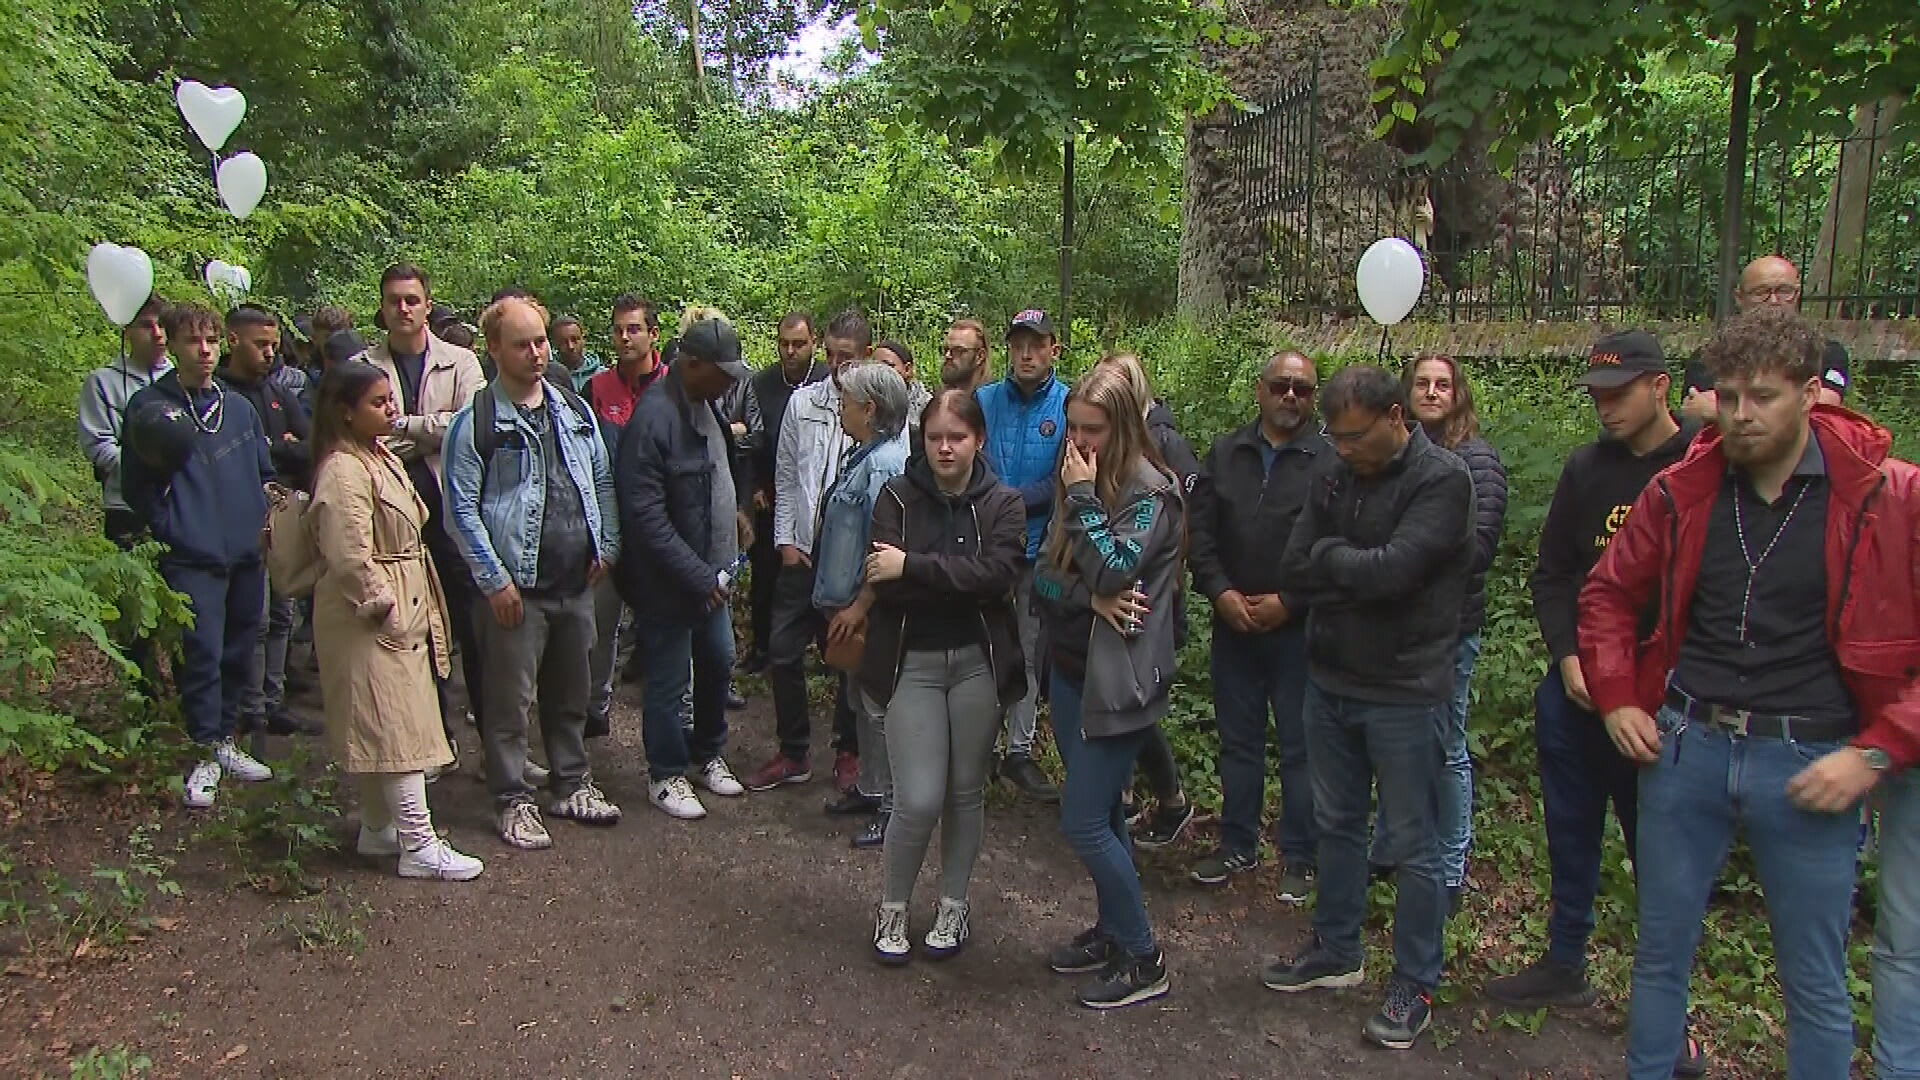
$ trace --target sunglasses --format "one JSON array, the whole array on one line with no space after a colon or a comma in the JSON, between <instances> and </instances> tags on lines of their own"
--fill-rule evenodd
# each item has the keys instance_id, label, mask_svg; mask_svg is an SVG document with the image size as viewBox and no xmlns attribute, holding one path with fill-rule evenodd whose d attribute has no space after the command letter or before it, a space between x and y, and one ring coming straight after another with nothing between
<instances>
[{"instance_id":1,"label":"sunglasses","mask_svg":"<svg viewBox=\"0 0 1920 1080\"><path fill-rule=\"evenodd\" d=\"M1303 380L1292 378L1265 379L1265 386L1268 392L1276 398L1290 395L1297 399L1306 400L1313 398L1316 390L1316 384Z\"/></svg>"}]
</instances>

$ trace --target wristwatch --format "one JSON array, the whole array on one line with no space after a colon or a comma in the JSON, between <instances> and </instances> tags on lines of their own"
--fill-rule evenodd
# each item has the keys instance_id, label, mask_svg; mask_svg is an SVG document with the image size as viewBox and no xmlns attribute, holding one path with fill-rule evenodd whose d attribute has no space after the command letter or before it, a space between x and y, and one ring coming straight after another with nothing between
<instances>
[{"instance_id":1,"label":"wristwatch","mask_svg":"<svg viewBox=\"0 0 1920 1080\"><path fill-rule=\"evenodd\" d=\"M1868 767L1876 773L1885 773L1892 769L1893 762L1889 754L1884 750L1879 748L1855 746L1854 748L1865 760Z\"/></svg>"}]
</instances>

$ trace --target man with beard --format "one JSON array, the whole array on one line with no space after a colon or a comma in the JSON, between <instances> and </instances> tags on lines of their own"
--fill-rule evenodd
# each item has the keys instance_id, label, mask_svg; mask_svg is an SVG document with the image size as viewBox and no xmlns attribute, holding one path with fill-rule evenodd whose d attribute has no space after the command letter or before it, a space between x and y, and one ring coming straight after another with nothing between
<instances>
[{"instance_id":1,"label":"man with beard","mask_svg":"<svg viewBox=\"0 0 1920 1080\"><path fill-rule=\"evenodd\" d=\"M1211 600L1214 612L1211 665L1216 720L1221 740L1219 772L1223 798L1219 848L1192 869L1194 881L1212 886L1256 867L1265 794L1268 722L1271 715L1279 740L1282 808L1278 826L1278 847L1284 863L1279 895L1284 902L1303 903L1312 889L1318 839L1302 709L1306 677L1305 623L1301 598L1283 585L1272 551L1275 538L1289 536L1306 500L1314 468L1328 459L1330 446L1312 424L1319 377L1313 362L1297 351L1280 351L1270 359L1256 382L1258 420L1215 441L1194 484L1190 506L1191 558L1195 587Z\"/></svg>"},{"instance_id":2,"label":"man with beard","mask_svg":"<svg viewBox=\"0 0 1920 1080\"><path fill-rule=\"evenodd\" d=\"M1640 919L1628 1032L1628 1074L1635 1080L1665 1080L1684 1046L1689 978L1709 895L1737 830L1747 839L1769 914L1788 1020L1787 1075L1796 1078L1847 1076L1855 1049L1847 956L1861 801L1884 777L1920 758L1920 592L1913 587L1920 527L1920 470L1888 457L1891 435L1855 414L1819 404L1823 340L1791 310L1765 305L1727 322L1703 353L1716 385L1717 426L1643 492L1580 593L1580 658L1590 696L1617 750L1640 766L1639 814L1660 826L1640 833L1636 851Z\"/></svg>"},{"instance_id":3,"label":"man with beard","mask_svg":"<svg viewBox=\"0 0 1920 1080\"><path fill-rule=\"evenodd\" d=\"M606 368L599 356L587 349L584 327L580 319L571 315L562 315L554 318L548 332L552 345L556 369L553 374L567 376L573 389L584 395L587 383Z\"/></svg>"},{"instance_id":4,"label":"man with beard","mask_svg":"<svg viewBox=\"0 0 1920 1080\"><path fill-rule=\"evenodd\" d=\"M953 323L943 342L941 379L944 387L974 392L992 381L991 350L985 325L977 319L963 318Z\"/></svg>"}]
</instances>

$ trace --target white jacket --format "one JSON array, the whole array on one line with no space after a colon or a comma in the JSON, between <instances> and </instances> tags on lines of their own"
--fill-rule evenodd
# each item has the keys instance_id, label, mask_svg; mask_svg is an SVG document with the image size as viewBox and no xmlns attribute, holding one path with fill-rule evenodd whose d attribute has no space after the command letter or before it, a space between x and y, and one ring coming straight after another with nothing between
<instances>
[{"instance_id":1,"label":"white jacket","mask_svg":"<svg viewBox=\"0 0 1920 1080\"><path fill-rule=\"evenodd\" d=\"M838 388L830 377L794 392L781 425L775 465L774 543L778 546L794 546L811 556L817 535L822 499L837 478L838 468L851 443L840 426Z\"/></svg>"}]
</instances>

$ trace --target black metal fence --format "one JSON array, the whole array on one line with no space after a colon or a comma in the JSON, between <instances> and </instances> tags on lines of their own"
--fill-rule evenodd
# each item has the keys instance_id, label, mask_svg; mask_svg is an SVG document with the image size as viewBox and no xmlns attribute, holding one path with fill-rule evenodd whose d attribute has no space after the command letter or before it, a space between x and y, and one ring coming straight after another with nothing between
<instances>
[{"instance_id":1,"label":"black metal fence","mask_svg":"<svg viewBox=\"0 0 1920 1080\"><path fill-rule=\"evenodd\" d=\"M1507 176L1474 162L1421 170L1383 162L1396 157L1379 146L1330 150L1317 116L1318 76L1310 72L1232 126L1227 143L1245 214L1265 231L1271 300L1298 321L1359 312L1352 272L1362 251L1381 236L1406 236L1427 254L1430 284L1414 317L1453 320L1689 319L1711 316L1715 304L1725 146L1704 133L1643 155L1574 154L1553 146L1530 147ZM1748 159L1744 254L1784 253L1803 269L1805 310L1822 318L1920 317L1920 148L1866 115L1853 136L1758 148Z\"/></svg>"}]
</instances>

